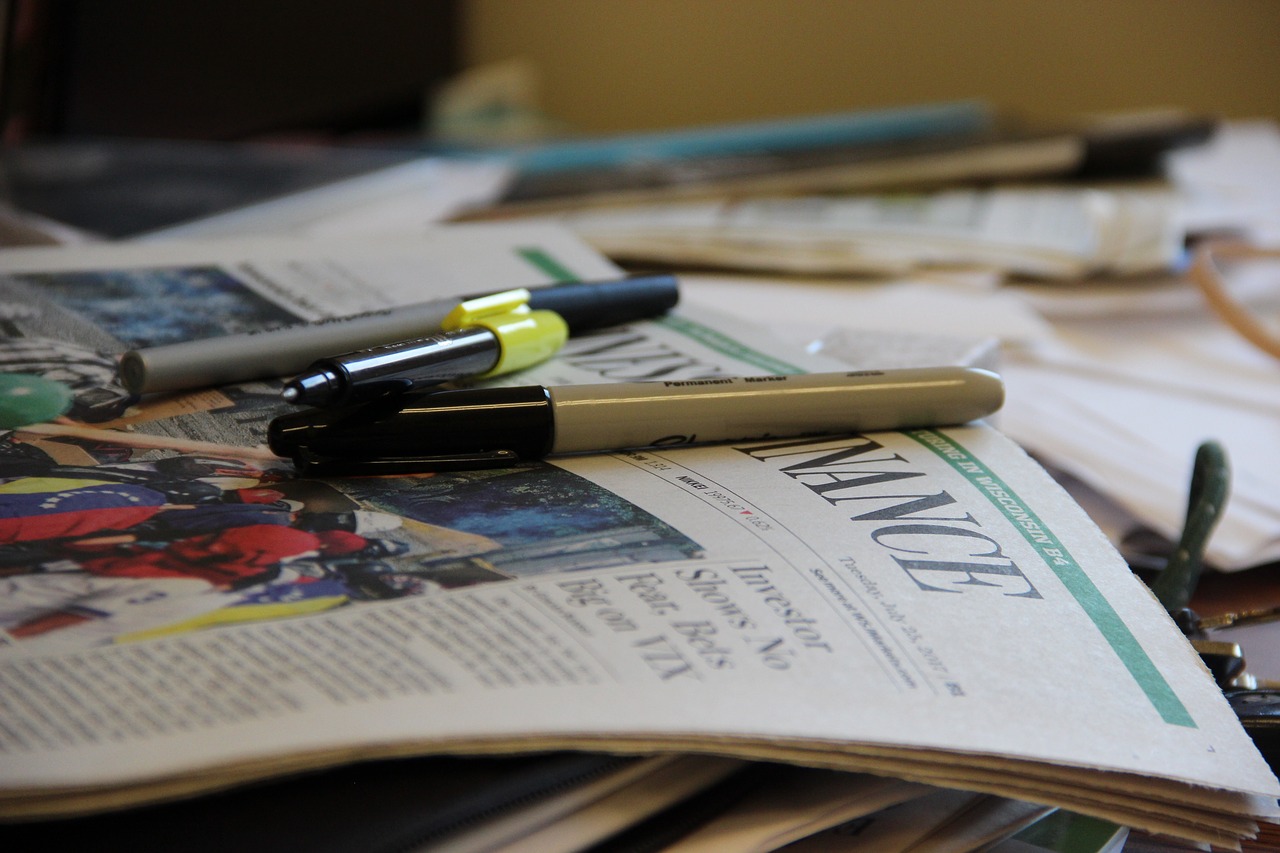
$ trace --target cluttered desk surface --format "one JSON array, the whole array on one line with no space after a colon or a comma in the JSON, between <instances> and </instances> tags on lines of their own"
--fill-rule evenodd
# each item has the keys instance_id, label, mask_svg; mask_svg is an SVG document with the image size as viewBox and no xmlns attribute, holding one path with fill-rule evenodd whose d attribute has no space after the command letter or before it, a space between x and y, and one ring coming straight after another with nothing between
<instances>
[{"instance_id":1,"label":"cluttered desk surface","mask_svg":"<svg viewBox=\"0 0 1280 853\"><path fill-rule=\"evenodd\" d=\"M1190 581L1191 606L1201 618L1280 607L1280 495L1273 476L1280 471L1280 362L1213 307L1187 271L1195 247L1224 236L1259 248L1280 243L1280 129L1266 122L1215 125L1187 120L1123 138L1161 144L1115 160L1114 129L1009 135L983 125L984 110L959 104L908 110L559 146L481 157L405 157L352 165L357 174L284 196L105 238L86 222L57 222L59 206L8 211L13 243L62 243L69 270L100 270L117 248L164 263L210 264L216 252L184 249L208 237L233 244L356 247L423 241L445 257L440 274L467 283L455 266L468 261L457 233L530 227L532 236L554 233L538 263L563 277L616 275L619 268L678 272L682 307L765 329L778 343L753 363L810 357L806 371L834 365L895 369L942 363L997 370L1005 382L1005 406L989 421L1051 471L1145 583L1155 581L1185 532L1197 448L1210 441L1224 451L1231 491L1201 540L1204 574ZM1280 307L1280 269L1264 257L1223 262L1213 270L1235 304L1267 330ZM1238 643L1249 677L1280 682L1280 635L1262 612L1199 637ZM972 849L1004 839L1000 850L1055 849L1043 836L1007 840L1048 813L1032 808L971 832ZM242 502L254 502L253 489L273 487L286 503L318 499L242 472L220 471L221 488L240 488ZM883 849L910 849L900 824L972 808L968 800L882 822ZM85 473L94 448L75 450L54 430L27 442ZM58 266L51 256L15 248L3 270L25 282ZM485 533L418 533L454 554L481 553ZM3 369L21 373L49 357L15 350ZM1130 850L1155 849L1165 842L1159 828L1129 837ZM118 577L144 577L123 565L121 552L94 557ZM316 548L343 548L336 531L307 530ZM343 296L327 308L342 315L371 307ZM84 550L126 547L95 540L59 557L84 561ZM6 622L9 650L34 623ZM84 298L77 284L58 284L64 307ZM277 247L263 254L256 276L286 254ZM1087 849L1103 850L1124 838L1113 832ZM663 593L652 584L646 599L660 610ZM19 575L18 561L6 560L1 578ZM645 548L688 548L670 537ZM24 169L23 151L13 151L8 168ZM379 584L415 582L397 574L376 579ZM324 284L316 266L298 279ZM729 772L704 769L708 786ZM256 605L286 605L263 594ZM883 796L886 807L912 800ZM704 662L718 646L707 638Z\"/></svg>"}]
</instances>

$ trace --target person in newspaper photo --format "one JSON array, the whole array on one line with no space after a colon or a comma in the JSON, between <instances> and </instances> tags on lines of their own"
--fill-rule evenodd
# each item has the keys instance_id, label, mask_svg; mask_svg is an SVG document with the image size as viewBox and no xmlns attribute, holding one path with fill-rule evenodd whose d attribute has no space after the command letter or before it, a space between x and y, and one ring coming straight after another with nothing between
<instances>
[{"instance_id":1,"label":"person in newspaper photo","mask_svg":"<svg viewBox=\"0 0 1280 853\"><path fill-rule=\"evenodd\" d=\"M12 432L0 448L0 625L12 641L61 648L191 630L234 621L276 618L354 603L392 599L539 572L569 560L583 570L599 565L686 558L698 551L690 542L627 503L610 500L575 475L538 469L428 475L391 481L374 478L337 483L291 478L253 462L213 454L159 455L109 441L120 433L56 437ZM475 513L476 501L509 508L505 512Z\"/></svg>"}]
</instances>

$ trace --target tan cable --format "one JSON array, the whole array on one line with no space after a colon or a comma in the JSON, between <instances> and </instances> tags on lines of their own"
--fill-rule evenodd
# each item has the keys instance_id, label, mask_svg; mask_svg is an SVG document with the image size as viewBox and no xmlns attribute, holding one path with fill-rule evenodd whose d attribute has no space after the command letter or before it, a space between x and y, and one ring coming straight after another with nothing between
<instances>
[{"instance_id":1,"label":"tan cable","mask_svg":"<svg viewBox=\"0 0 1280 853\"><path fill-rule=\"evenodd\" d=\"M1280 339L1249 310L1231 295L1217 266L1218 258L1239 259L1280 258L1280 250L1256 248L1240 242L1214 242L1203 243L1195 252L1189 275L1201 291L1212 309L1239 334L1255 346L1280 360Z\"/></svg>"}]
</instances>

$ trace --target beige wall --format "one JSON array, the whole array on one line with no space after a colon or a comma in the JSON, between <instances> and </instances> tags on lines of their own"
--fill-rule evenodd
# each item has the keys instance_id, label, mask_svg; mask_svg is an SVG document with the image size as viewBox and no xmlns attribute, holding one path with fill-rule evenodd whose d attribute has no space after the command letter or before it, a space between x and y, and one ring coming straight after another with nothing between
<instances>
[{"instance_id":1,"label":"beige wall","mask_svg":"<svg viewBox=\"0 0 1280 853\"><path fill-rule=\"evenodd\" d=\"M469 65L525 57L540 74L543 109L581 131L610 132L981 97L1000 107L1033 118L1053 118L1091 112L1175 105L1229 117L1267 116L1280 120L1280 0L465 0L464 54Z\"/></svg>"}]
</instances>

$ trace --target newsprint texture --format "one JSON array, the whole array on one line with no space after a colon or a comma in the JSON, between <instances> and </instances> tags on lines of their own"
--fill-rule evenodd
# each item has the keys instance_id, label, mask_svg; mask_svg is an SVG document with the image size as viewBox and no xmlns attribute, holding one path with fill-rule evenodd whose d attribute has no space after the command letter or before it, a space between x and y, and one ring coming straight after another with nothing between
<instances>
[{"instance_id":1,"label":"newsprint texture","mask_svg":"<svg viewBox=\"0 0 1280 853\"><path fill-rule=\"evenodd\" d=\"M262 446L266 421L282 410L275 380L139 401L111 381L112 356L130 347L508 285L611 276L617 271L561 231L470 225L384 250L226 244L217 250L165 245L12 253L0 273L6 368L62 375L78 396L68 419L0 434L0 817L11 819L86 812L225 787L247 780L372 756L581 750L726 756L864 773L1074 810L1156 832L1233 847L1276 811L1277 782L1181 633L1079 508L1017 447L987 425L566 457L493 470L325 480L299 478ZM831 364L772 344L757 331L680 310L670 317L575 339L554 361L520 376L520 383L683 378L830 370Z\"/></svg>"}]
</instances>

